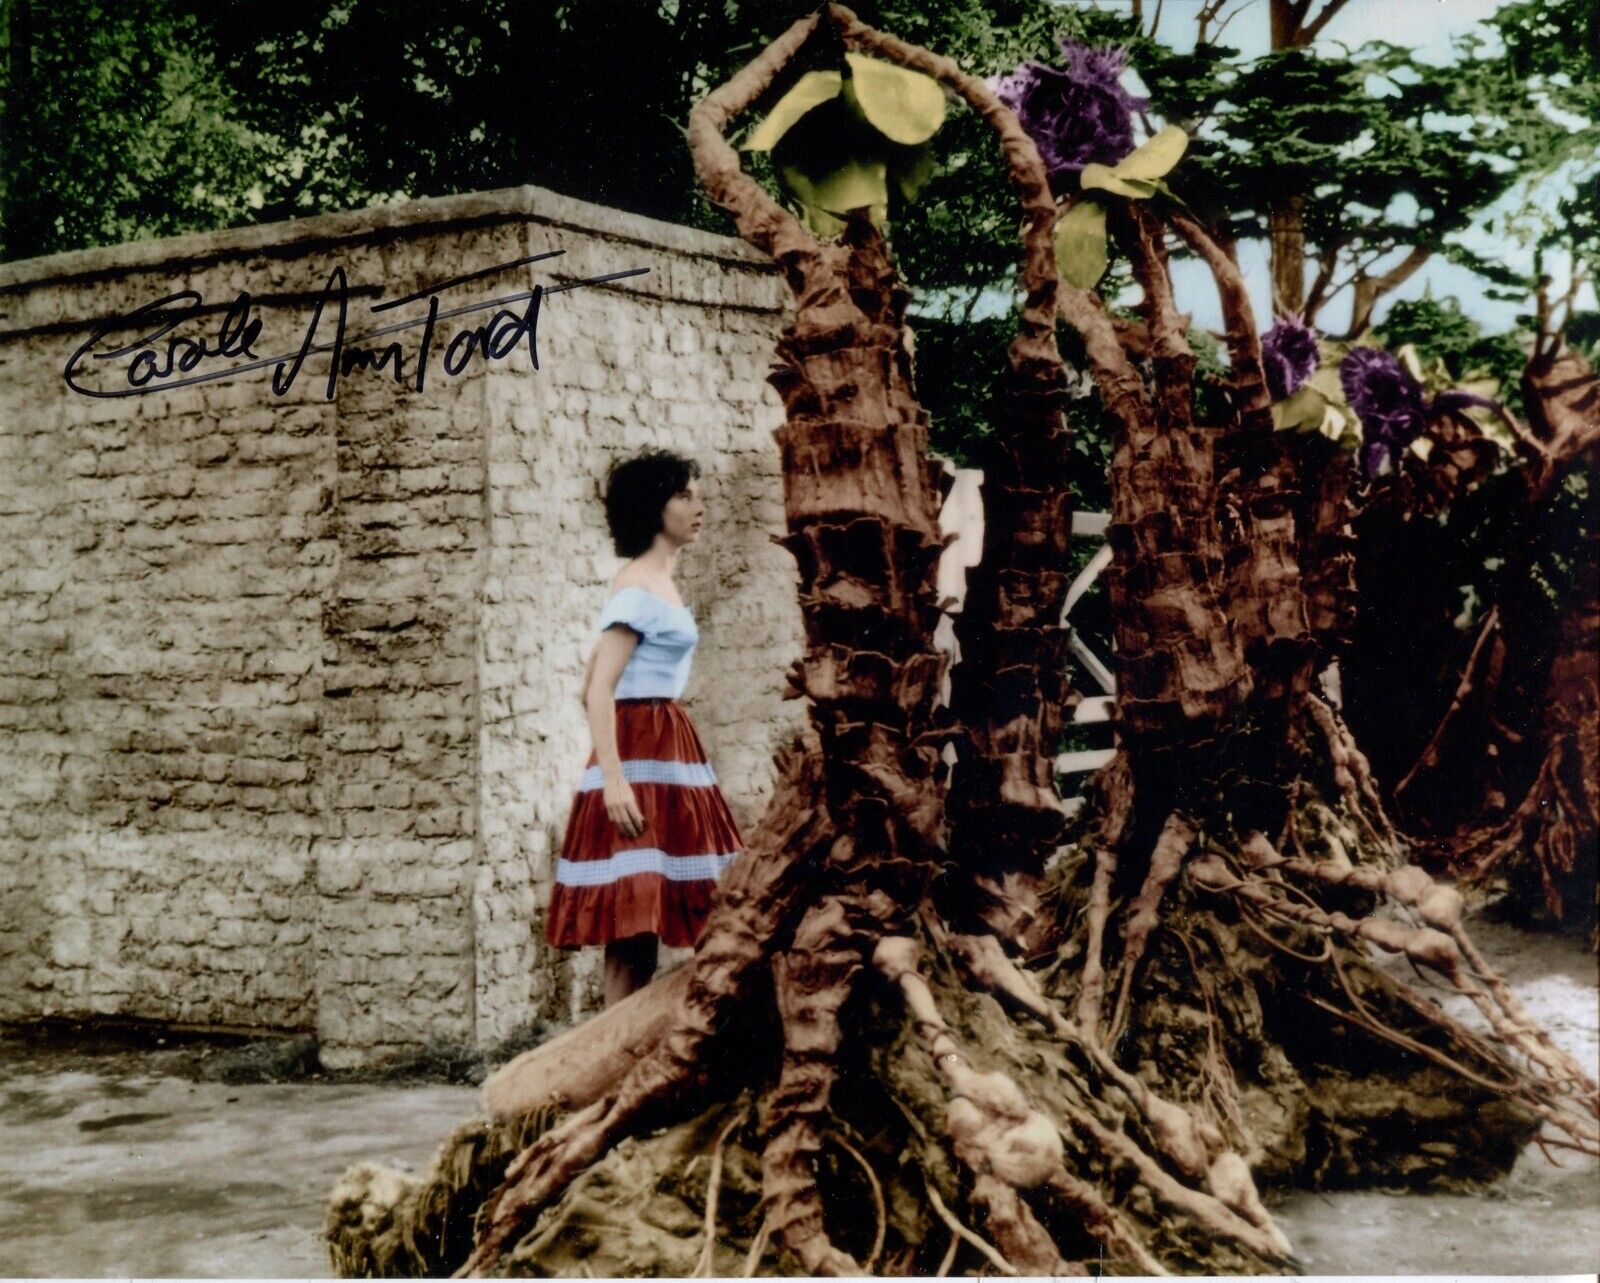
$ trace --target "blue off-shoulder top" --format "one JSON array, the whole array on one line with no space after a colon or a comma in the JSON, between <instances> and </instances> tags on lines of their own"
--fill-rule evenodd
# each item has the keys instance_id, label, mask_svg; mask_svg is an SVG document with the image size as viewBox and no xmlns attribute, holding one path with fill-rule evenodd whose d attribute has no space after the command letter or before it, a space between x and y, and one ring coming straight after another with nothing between
<instances>
[{"instance_id":1,"label":"blue off-shoulder top","mask_svg":"<svg viewBox=\"0 0 1600 1283\"><path fill-rule=\"evenodd\" d=\"M624 625L639 634L639 640L620 677L615 698L681 698L688 681L693 652L700 638L692 612L688 607L675 605L654 593L635 585L620 589L604 605L597 624L599 632L616 625Z\"/></svg>"}]
</instances>

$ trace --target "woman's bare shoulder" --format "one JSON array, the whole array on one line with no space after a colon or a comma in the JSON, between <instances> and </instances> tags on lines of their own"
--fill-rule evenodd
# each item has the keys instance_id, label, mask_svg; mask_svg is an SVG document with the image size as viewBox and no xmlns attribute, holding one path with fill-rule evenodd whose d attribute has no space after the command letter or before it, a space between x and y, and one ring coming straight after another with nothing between
<instances>
[{"instance_id":1,"label":"woman's bare shoulder","mask_svg":"<svg viewBox=\"0 0 1600 1283\"><path fill-rule=\"evenodd\" d=\"M608 594L610 596L628 588L640 589L671 604L678 604L680 597L670 579L666 580L637 561L624 564L613 578Z\"/></svg>"},{"instance_id":2,"label":"woman's bare shoulder","mask_svg":"<svg viewBox=\"0 0 1600 1283\"><path fill-rule=\"evenodd\" d=\"M649 588L648 577L643 567L636 561L630 561L620 568L612 580L609 591L613 594L627 587Z\"/></svg>"}]
</instances>

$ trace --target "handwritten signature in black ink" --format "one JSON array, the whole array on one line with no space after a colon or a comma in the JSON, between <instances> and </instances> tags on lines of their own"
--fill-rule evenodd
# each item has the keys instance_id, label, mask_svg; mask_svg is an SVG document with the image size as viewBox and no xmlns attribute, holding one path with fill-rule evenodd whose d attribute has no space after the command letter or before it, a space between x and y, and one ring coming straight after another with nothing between
<instances>
[{"instance_id":1,"label":"handwritten signature in black ink","mask_svg":"<svg viewBox=\"0 0 1600 1283\"><path fill-rule=\"evenodd\" d=\"M453 287L564 254L556 249L441 281L400 298L370 304L373 314L426 301L427 313L348 337L350 286L344 266L335 266L315 301L299 350L260 358L254 349L263 328L250 292L240 290L209 337L189 337L172 331L210 310L199 292L187 289L159 298L98 328L69 358L63 373L68 386L82 395L102 399L142 395L231 377L271 366L273 394L286 396L311 356L327 353L326 399L333 400L340 379L355 370L387 371L396 383L423 391L439 324L462 316L495 311L486 323L457 329L443 347L441 364L447 376L460 375L477 355L487 362L505 359L525 345L534 369L538 369L537 329L543 299L552 294L647 273L650 268L635 268L514 293L441 311L439 295ZM79 382L90 353L94 361L121 362L127 387L106 390ZM421 334L407 374L407 354L400 338L375 347L375 340L417 329ZM103 351L93 351L110 335L151 324L155 326L131 341ZM208 359L226 359L236 363L196 372ZM331 315L331 336L319 340L326 313Z\"/></svg>"}]
</instances>

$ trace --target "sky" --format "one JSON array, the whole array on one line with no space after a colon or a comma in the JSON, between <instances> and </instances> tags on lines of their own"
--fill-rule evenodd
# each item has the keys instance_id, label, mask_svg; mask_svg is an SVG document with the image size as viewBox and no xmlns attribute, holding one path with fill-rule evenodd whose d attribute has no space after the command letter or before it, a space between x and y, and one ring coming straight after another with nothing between
<instances>
[{"instance_id":1,"label":"sky","mask_svg":"<svg viewBox=\"0 0 1600 1283\"><path fill-rule=\"evenodd\" d=\"M1451 40L1495 12L1502 0L1350 0L1320 34L1318 44L1336 40L1354 48L1373 36L1416 50L1419 59L1444 64L1452 61ZM1454 295L1468 314L1494 333L1510 329L1526 305L1485 298L1479 276L1435 257L1401 287L1380 301L1376 316L1378 320L1395 300L1421 298L1429 290L1436 299ZM1215 331L1224 328L1210 272L1193 259L1172 261L1172 275L1180 309L1191 312L1196 324ZM1247 0L1223 33L1223 42L1249 56L1269 52L1268 0ZM1193 49L1201 0L1165 0L1157 38L1181 50ZM1263 241L1240 242L1237 250L1259 319L1271 317L1267 248ZM1505 255L1509 265L1532 275L1532 255L1482 233L1467 242L1480 253ZM1349 290L1333 297L1319 315L1320 329L1341 334L1349 322ZM1096 4L1103 8L1128 7L1127 0L1063 0L1063 3ZM1580 308L1597 306L1592 283L1579 301ZM1379 262L1380 271L1405 257L1402 250ZM1546 262L1560 280L1566 266ZM1145 0L1146 23L1157 0ZM1140 89L1130 72L1129 88Z\"/></svg>"}]
</instances>

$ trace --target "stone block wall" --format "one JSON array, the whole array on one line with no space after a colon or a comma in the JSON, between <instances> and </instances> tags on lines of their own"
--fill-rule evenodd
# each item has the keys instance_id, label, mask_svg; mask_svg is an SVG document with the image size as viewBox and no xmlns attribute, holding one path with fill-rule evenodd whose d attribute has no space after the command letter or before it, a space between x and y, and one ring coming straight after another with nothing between
<instances>
[{"instance_id":1,"label":"stone block wall","mask_svg":"<svg viewBox=\"0 0 1600 1283\"><path fill-rule=\"evenodd\" d=\"M800 646L792 563L768 538L783 527L773 430L782 413L764 378L786 297L774 270L744 244L522 188L0 266L0 844L0 1020L104 1013L197 1024L317 1030L329 1064L349 1064L436 1039L493 1042L532 1018L566 1018L594 1002L592 968L544 949L540 914L588 737L576 690L593 621L615 568L596 495L611 460L648 443L692 452L704 466L711 529L684 557L682 583L704 635L687 699L741 821L753 822L767 793L772 748L798 724L800 705L780 700L782 673ZM547 295L540 310L537 372L525 350L445 376L436 349L424 389L356 368L326 397L327 356L314 352L288 396L273 395L270 368L125 399L90 399L66 388L62 366L100 321L187 287L220 307L247 288L263 326L255 354L294 353L335 264L350 274L350 337L375 323L366 307L475 270L557 250L561 255L442 292L440 310L631 268L648 273ZM439 321L439 339L490 319L489 311ZM387 315L421 316L425 301ZM111 387L109 368L85 378Z\"/></svg>"}]
</instances>

